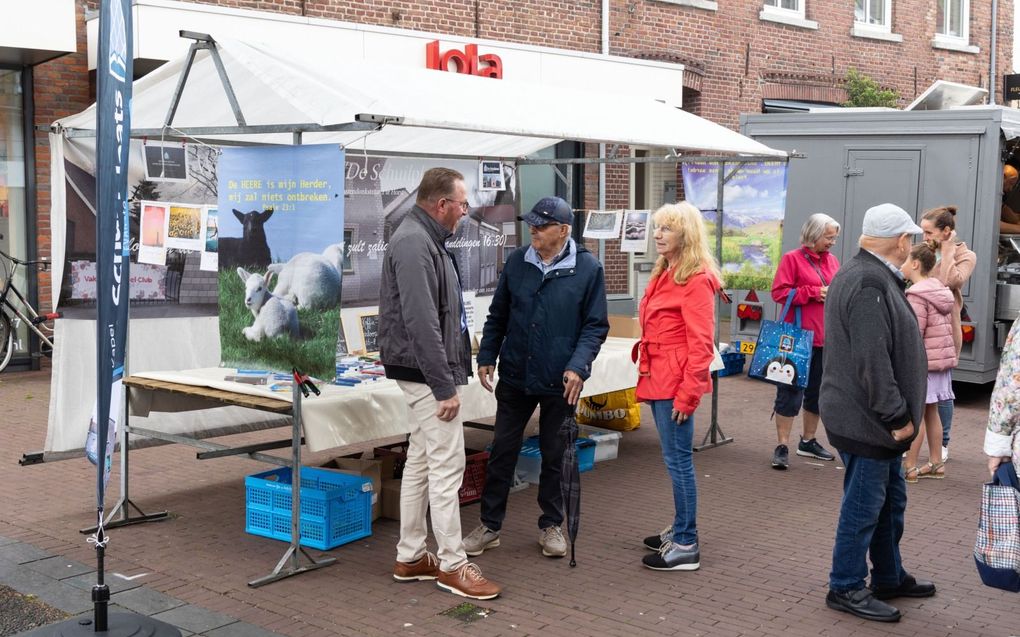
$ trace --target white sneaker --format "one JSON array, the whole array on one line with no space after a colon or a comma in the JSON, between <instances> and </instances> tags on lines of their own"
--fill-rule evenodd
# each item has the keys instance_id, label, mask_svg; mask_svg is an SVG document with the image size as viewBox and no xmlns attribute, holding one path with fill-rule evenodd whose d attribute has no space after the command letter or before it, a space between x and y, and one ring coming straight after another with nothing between
<instances>
[{"instance_id":1,"label":"white sneaker","mask_svg":"<svg viewBox=\"0 0 1020 637\"><path fill-rule=\"evenodd\" d=\"M543 555L549 557L565 557L567 550L567 544L560 526L552 526L541 530L538 541L542 549Z\"/></svg>"},{"instance_id":2,"label":"white sneaker","mask_svg":"<svg viewBox=\"0 0 1020 637\"><path fill-rule=\"evenodd\" d=\"M944 463L948 461L949 457L949 450L948 446L942 446L942 462Z\"/></svg>"}]
</instances>

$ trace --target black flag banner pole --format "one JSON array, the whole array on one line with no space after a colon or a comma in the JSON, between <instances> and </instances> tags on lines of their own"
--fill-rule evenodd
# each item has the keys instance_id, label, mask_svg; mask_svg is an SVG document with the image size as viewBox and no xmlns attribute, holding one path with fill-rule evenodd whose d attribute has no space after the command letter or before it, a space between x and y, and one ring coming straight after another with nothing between
<instances>
[{"instance_id":1,"label":"black flag banner pole","mask_svg":"<svg viewBox=\"0 0 1020 637\"><path fill-rule=\"evenodd\" d=\"M93 621L77 619L51 626L51 635L84 635L181 636L176 628L145 616L123 613L108 614L110 591L104 580L104 556L109 539L104 530L104 498L111 465L115 434L110 428L111 421L116 427L122 406L121 389L128 324L130 238L129 234L127 184L130 137L130 118L133 75L133 50L131 0L102 0L100 4L99 48L97 62L97 125L96 168L98 189L96 213L97 313L97 393L94 415L86 444L87 454L97 467L96 483L97 531L88 540L97 551L97 580L92 590L94 612Z\"/></svg>"}]
</instances>

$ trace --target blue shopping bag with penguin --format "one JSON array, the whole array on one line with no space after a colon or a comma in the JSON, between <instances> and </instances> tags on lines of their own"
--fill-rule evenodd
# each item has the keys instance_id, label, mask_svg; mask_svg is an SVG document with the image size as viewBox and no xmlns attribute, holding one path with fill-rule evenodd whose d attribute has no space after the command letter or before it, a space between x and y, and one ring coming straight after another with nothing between
<instances>
[{"instance_id":1,"label":"blue shopping bag with penguin","mask_svg":"<svg viewBox=\"0 0 1020 637\"><path fill-rule=\"evenodd\" d=\"M748 376L778 385L784 385L804 389L808 383L813 341L813 331L801 328L801 309L796 307L794 323L784 322L791 308L795 290L790 290L778 321L767 320L762 322L754 352L748 372Z\"/></svg>"}]
</instances>

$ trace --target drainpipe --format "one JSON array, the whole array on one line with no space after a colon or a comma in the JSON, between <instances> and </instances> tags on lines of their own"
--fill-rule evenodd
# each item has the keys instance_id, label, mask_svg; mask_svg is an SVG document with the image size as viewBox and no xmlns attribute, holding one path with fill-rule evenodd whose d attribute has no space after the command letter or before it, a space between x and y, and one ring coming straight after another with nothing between
<instances>
[{"instance_id":1,"label":"drainpipe","mask_svg":"<svg viewBox=\"0 0 1020 637\"><path fill-rule=\"evenodd\" d=\"M997 56L997 24L998 0L992 0L991 28L990 61L989 90L990 104L997 104L996 91L996 82L997 70L996 66Z\"/></svg>"},{"instance_id":2,"label":"drainpipe","mask_svg":"<svg viewBox=\"0 0 1020 637\"><path fill-rule=\"evenodd\" d=\"M610 50L609 35L609 20L610 0L602 0L601 7L601 26L602 54L607 56ZM604 162L598 163L598 210L605 210L606 206L606 198L605 194L606 184L606 166ZM599 257L601 262L605 264L605 240L599 240ZM599 143L599 158L603 160L606 156L606 147L605 143Z\"/></svg>"}]
</instances>

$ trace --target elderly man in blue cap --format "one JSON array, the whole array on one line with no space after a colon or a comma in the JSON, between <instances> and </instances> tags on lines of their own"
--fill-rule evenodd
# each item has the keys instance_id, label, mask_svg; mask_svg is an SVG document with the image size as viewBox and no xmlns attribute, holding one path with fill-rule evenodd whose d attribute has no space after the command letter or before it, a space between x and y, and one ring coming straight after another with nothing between
<instances>
[{"instance_id":1,"label":"elderly man in blue cap","mask_svg":"<svg viewBox=\"0 0 1020 637\"><path fill-rule=\"evenodd\" d=\"M903 533L907 495L900 457L913 441L925 407L927 372L926 355L915 315L905 296L905 280L899 269L910 254L912 237L923 233L908 213L897 205L886 203L869 208L864 215L859 253L834 276L825 300L826 341L819 407L831 444L838 450L844 465L844 493L837 525L826 605L871 621L897 622L901 616L899 610L885 601L897 598L924 598L936 594L934 583L913 577L902 566L899 544ZM869 556L872 565L870 587L865 587Z\"/></svg>"},{"instance_id":2,"label":"elderly man in blue cap","mask_svg":"<svg viewBox=\"0 0 1020 637\"><path fill-rule=\"evenodd\" d=\"M497 410L493 443L487 466L486 484L481 501L481 525L463 539L466 553L472 557L500 544L499 536L525 428L537 406L540 410L540 447L542 458L538 500L542 513L538 520L540 545L546 557L564 557L568 547L561 528L563 522L560 470L565 445L557 432L564 418L574 409L593 362L609 330L603 268L597 258L570 237L574 217L568 202L554 196L541 199L521 220L530 225L531 243L511 253L501 274L484 328L477 358L479 378L484 388L491 391L498 357L500 378L495 388Z\"/></svg>"}]
</instances>

